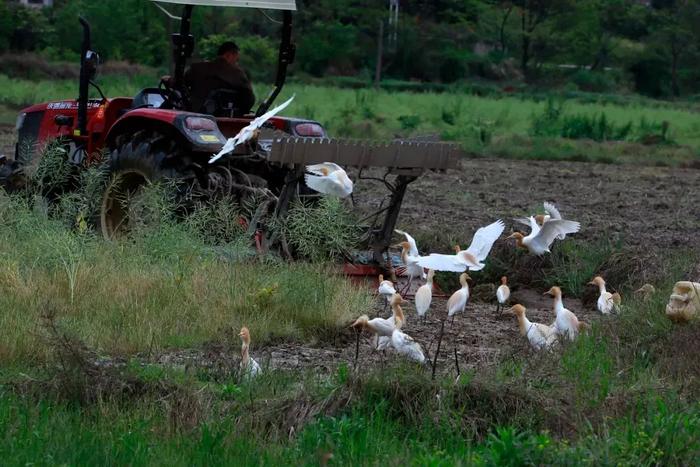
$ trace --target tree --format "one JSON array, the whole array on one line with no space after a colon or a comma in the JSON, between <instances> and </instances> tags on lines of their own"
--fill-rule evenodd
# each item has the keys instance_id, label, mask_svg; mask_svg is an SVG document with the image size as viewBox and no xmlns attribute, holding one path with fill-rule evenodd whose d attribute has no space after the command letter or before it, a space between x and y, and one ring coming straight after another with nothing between
<instances>
[{"instance_id":1,"label":"tree","mask_svg":"<svg viewBox=\"0 0 700 467\"><path fill-rule=\"evenodd\" d=\"M519 9L520 17L521 51L520 56L521 70L527 78L529 74L529 64L532 57L532 48L534 40L534 33L544 22L567 10L570 6L570 0L516 0L512 3Z\"/></svg>"},{"instance_id":2,"label":"tree","mask_svg":"<svg viewBox=\"0 0 700 467\"><path fill-rule=\"evenodd\" d=\"M655 13L656 27L652 38L662 44L662 48L668 56L671 80L671 89L673 96L677 97L681 94L679 79L679 65L684 57L696 51L696 38L695 33L697 22L700 18L700 2L691 0L667 0L659 3L658 7Z\"/></svg>"}]
</instances>

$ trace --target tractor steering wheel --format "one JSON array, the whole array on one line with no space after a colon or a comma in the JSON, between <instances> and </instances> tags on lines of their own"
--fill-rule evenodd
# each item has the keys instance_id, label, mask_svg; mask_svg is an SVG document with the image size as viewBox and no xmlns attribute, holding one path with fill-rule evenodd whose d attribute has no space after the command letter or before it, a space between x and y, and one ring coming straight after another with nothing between
<instances>
[{"instance_id":1,"label":"tractor steering wheel","mask_svg":"<svg viewBox=\"0 0 700 467\"><path fill-rule=\"evenodd\" d=\"M161 104L160 108L169 109L182 108L182 97L180 92L176 90L171 87L169 81L169 77L163 77L160 81L158 88L159 93L163 99L163 104Z\"/></svg>"}]
</instances>

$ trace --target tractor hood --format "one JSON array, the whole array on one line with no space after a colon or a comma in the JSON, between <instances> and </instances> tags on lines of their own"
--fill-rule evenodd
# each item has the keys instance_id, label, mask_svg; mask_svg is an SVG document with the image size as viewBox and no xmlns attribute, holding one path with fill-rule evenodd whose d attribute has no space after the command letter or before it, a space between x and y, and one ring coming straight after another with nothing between
<instances>
[{"instance_id":1,"label":"tractor hood","mask_svg":"<svg viewBox=\"0 0 700 467\"><path fill-rule=\"evenodd\" d=\"M196 5L209 6L232 7L253 8L287 10L296 10L295 0L274 0L270 1L258 0L151 0L160 3Z\"/></svg>"}]
</instances>

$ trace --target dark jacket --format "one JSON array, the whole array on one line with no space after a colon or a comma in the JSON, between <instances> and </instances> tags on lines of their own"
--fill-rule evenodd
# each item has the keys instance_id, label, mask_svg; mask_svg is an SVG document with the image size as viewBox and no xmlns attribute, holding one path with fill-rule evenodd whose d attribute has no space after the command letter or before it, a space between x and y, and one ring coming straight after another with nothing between
<instances>
[{"instance_id":1,"label":"dark jacket","mask_svg":"<svg viewBox=\"0 0 700 467\"><path fill-rule=\"evenodd\" d=\"M213 61L196 63L192 64L185 74L185 84L190 92L190 106L193 111L198 112L203 111L203 105L211 92L218 89L234 90L238 95L236 106L242 114L249 112L255 102L255 98L250 80L242 68L236 65L230 65L223 57L219 57Z\"/></svg>"}]
</instances>

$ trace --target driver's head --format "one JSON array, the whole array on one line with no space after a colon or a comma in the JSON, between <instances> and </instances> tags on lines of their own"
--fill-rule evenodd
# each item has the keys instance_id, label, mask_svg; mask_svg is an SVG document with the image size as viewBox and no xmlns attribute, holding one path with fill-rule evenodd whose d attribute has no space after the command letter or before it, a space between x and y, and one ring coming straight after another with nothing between
<instances>
[{"instance_id":1,"label":"driver's head","mask_svg":"<svg viewBox=\"0 0 700 467\"><path fill-rule=\"evenodd\" d=\"M225 60L230 64L233 65L237 63L240 57L239 48L235 42L231 41L227 41L220 45L218 50L217 55Z\"/></svg>"}]
</instances>

